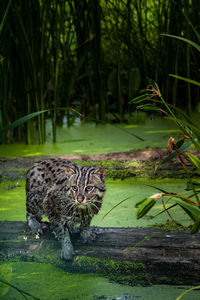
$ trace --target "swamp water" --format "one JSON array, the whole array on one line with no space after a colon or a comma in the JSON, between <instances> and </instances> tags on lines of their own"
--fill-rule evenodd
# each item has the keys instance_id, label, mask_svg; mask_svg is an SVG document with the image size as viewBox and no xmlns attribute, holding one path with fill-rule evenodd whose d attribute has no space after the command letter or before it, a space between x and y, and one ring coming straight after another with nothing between
<instances>
[{"instance_id":1,"label":"swamp water","mask_svg":"<svg viewBox=\"0 0 200 300\"><path fill-rule=\"evenodd\" d=\"M190 287L184 286L156 285L147 287L134 286L134 287L111 282L105 277L100 276L97 274L74 274L66 272L56 266L49 264L30 262L8 262L0 264L0 269L1 277L9 282L13 285L31 294L40 299L57 300L71 300L75 299L86 300L108 299L123 300L171 300L175 299ZM28 145L20 144L0 146L0 157L9 157L39 155L52 155L102 153L149 148L165 148L170 134L178 139L180 133L176 126L171 122L167 120L163 121L159 120L151 121L147 119L144 125L125 125L115 126L108 124L104 126L97 126L93 124L78 125L71 128L59 128L57 137L58 143L52 145L51 125L47 121L47 143L44 145ZM156 223L165 223L168 219L167 214L162 214L155 219L147 218L136 220L136 210L134 206L136 202L150 195L157 193L155 189L146 185L147 184L157 186L164 189L175 192L183 192L185 188L185 180L174 180L167 179L157 180L137 179L115 180L107 179L107 192L105 197L103 206L98 216L93 219L92 225L101 226L114 226L118 227L123 226L144 227L152 225ZM25 182L21 180L17 181L2 181L0 184L0 220L21 221L25 221ZM0 299L9 299L7 300L25 299L19 292L14 289L3 284L0 284ZM182 223L187 226L190 221L183 211L175 208L172 213L173 217ZM187 294L181 299L188 300L200 300L199 291L195 290ZM156 215L162 209L162 205L158 204L151 210L150 215ZM130 197L130 198L114 209L103 219L104 215L115 205L124 199ZM144 139L144 141L137 139L134 134ZM28 300L32 298L27 296Z\"/></svg>"},{"instance_id":2,"label":"swamp water","mask_svg":"<svg viewBox=\"0 0 200 300\"><path fill-rule=\"evenodd\" d=\"M21 262L19 263L12 263L12 276L11 283L19 288L28 292L42 300L88 300L172 300L174 299L189 287L158 285L147 287L141 287L137 286L133 287L109 282L108 278L101 277L96 274L74 274L68 273L48 264L26 263ZM25 299L17 291L10 287L5 296L2 295L0 299L8 299L12 300L17 299ZM198 300L199 291L193 291L182 298L185 300ZM29 296L28 299L32 299Z\"/></svg>"},{"instance_id":3,"label":"swamp water","mask_svg":"<svg viewBox=\"0 0 200 300\"><path fill-rule=\"evenodd\" d=\"M175 299L189 287L183 286L157 285L146 287L135 286L133 287L108 281L110 280L97 274L74 274L64 271L58 267L49 264L29 262L12 262L3 264L0 267L4 279L8 281L13 285L41 299L69 300L73 299L88 300L106 299L127 300L131 299L152 300L170 300ZM92 225L101 226L125 226L144 227L152 224L165 222L169 217L163 214L155 219L146 219L136 220L136 211L134 207L135 203L141 199L156 192L154 188L145 185L149 184L173 191L184 191L185 187L185 180L172 180L168 179L157 180L137 179L115 180L107 179L107 191L101 211L98 215L94 217ZM17 182L2 182L0 186L0 220L21 221L25 221L25 181ZM2 290L0 299L24 299L22 295L14 289L1 284ZM174 209L172 215L186 225L189 225L189 220L185 213L179 209ZM183 297L184 300L197 300L199 296L199 291L194 290ZM130 198L114 209L104 218L103 217L111 208L122 200L129 197ZM163 206L158 205L151 211L151 215L157 214Z\"/></svg>"},{"instance_id":4,"label":"swamp water","mask_svg":"<svg viewBox=\"0 0 200 300\"><path fill-rule=\"evenodd\" d=\"M144 227L156 224L157 223L165 223L169 218L167 214L162 214L155 219L151 219L151 216L155 215L163 209L161 202L158 202L151 210L148 218L136 219L136 211L135 204L146 197L157 193L157 190L148 185L153 185L158 187L173 192L185 193L186 180L182 179L152 179L154 180L146 179L133 179L117 180L107 179L106 184L107 190L104 199L102 207L98 215L93 218L92 223L93 226L111 227ZM11 182L2 182L0 185L0 220L17 221L26 221L25 194L25 181ZM182 210L175 207L171 211L172 216L186 226L190 224L189 218ZM111 211L112 207L127 198L129 198ZM105 215L109 210L110 212L106 217Z\"/></svg>"},{"instance_id":5,"label":"swamp water","mask_svg":"<svg viewBox=\"0 0 200 300\"><path fill-rule=\"evenodd\" d=\"M178 139L179 139L181 135L177 126L169 120L157 119L153 121L147 119L145 123L140 125L127 125L123 124L117 125L108 124L104 125L97 125L94 123L87 123L83 125L79 124L69 128L59 127L57 131L57 143L52 145L52 131L51 122L47 120L46 127L46 132L47 140L45 144L41 145L32 145L16 144L0 145L0 157L32 156L37 155L52 155L75 154L90 154L103 153L127 151L135 149L156 148L166 148L167 142L170 135Z\"/></svg>"}]
</instances>

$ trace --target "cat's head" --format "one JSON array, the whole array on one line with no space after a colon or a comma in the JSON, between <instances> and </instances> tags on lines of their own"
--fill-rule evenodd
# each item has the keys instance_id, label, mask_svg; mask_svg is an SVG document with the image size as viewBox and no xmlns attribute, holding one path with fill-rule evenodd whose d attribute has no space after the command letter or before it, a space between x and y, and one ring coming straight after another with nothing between
<instances>
[{"instance_id":1,"label":"cat's head","mask_svg":"<svg viewBox=\"0 0 200 300\"><path fill-rule=\"evenodd\" d=\"M104 196L106 190L104 181L105 177L105 170L101 168L97 169L93 167L80 167L76 168L67 168L65 171L66 176L68 177L67 186L67 195L76 206L82 209L89 206L92 210L99 209L101 205L103 196Z\"/></svg>"}]
</instances>

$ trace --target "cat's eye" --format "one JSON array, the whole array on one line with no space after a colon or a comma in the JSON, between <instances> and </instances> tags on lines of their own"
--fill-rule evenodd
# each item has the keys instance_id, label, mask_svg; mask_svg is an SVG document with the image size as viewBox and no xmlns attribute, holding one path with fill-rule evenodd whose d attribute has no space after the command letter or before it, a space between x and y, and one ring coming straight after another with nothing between
<instances>
[{"instance_id":1,"label":"cat's eye","mask_svg":"<svg viewBox=\"0 0 200 300\"><path fill-rule=\"evenodd\" d=\"M78 187L74 185L74 186L71 187L73 191L78 191Z\"/></svg>"},{"instance_id":2,"label":"cat's eye","mask_svg":"<svg viewBox=\"0 0 200 300\"><path fill-rule=\"evenodd\" d=\"M92 189L95 187L91 186L88 185L85 189L87 192L92 191Z\"/></svg>"}]
</instances>

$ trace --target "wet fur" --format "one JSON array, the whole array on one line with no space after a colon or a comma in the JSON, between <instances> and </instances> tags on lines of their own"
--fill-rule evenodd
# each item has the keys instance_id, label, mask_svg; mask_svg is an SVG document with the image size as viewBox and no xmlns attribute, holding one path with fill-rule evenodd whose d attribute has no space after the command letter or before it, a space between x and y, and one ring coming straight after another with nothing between
<instances>
[{"instance_id":1,"label":"wet fur","mask_svg":"<svg viewBox=\"0 0 200 300\"><path fill-rule=\"evenodd\" d=\"M82 240L85 243L97 238L90 228L91 221L94 215L98 213L101 207L103 198L105 191L105 185L104 180L105 174L103 169L98 169L91 167L82 167L68 160L58 158L56 159L49 159L37 162L31 167L27 174L26 187L26 196L27 222L33 233L43 234L43 229L42 216L46 215L50 222L51 228L56 238L61 241L62 250L61 255L63 259L71 260L74 254L74 250L70 237L70 233L75 232L79 226Z\"/></svg>"}]
</instances>

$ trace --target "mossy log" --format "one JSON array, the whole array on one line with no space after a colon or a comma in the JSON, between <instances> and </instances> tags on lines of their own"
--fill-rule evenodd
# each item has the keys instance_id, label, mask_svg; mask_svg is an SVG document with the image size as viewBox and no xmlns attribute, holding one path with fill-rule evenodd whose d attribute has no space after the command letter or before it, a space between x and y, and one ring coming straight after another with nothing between
<instances>
[{"instance_id":1,"label":"mossy log","mask_svg":"<svg viewBox=\"0 0 200 300\"><path fill-rule=\"evenodd\" d=\"M69 271L86 272L95 272L106 275L111 279L126 283L133 285L138 283L143 284L160 283L183 284L198 284L200 280L200 233L192 235L188 232L184 231L174 231L151 228L108 228L94 227L99 239L90 244L81 244L78 234L72 237L76 253L73 262L65 262L60 259L60 244L54 238L47 227L46 231L38 240L29 230L25 222L14 222L6 221L0 223L0 248L1 260L6 261L32 261L56 264Z\"/></svg>"}]
</instances>

